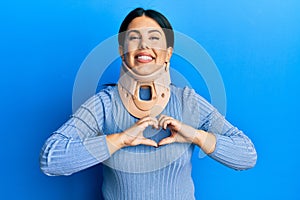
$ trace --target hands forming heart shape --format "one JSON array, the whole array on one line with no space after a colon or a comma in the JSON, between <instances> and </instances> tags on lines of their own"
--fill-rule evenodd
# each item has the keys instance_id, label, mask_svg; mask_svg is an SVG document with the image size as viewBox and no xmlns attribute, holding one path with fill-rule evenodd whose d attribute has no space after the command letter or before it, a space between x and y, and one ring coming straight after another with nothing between
<instances>
[{"instance_id":1,"label":"hands forming heart shape","mask_svg":"<svg viewBox=\"0 0 300 200\"><path fill-rule=\"evenodd\" d=\"M152 146L156 147L176 142L183 143L192 143L197 133L197 130L190 126L186 125L179 121L169 116L161 115L158 120L154 117L145 117L136 122L133 126L121 133L122 140L123 146L134 146L142 144L145 145ZM171 135L163 139L158 143L153 140L144 137L143 132L148 126L152 126L154 128L158 129L162 128L165 130L170 128Z\"/></svg>"}]
</instances>

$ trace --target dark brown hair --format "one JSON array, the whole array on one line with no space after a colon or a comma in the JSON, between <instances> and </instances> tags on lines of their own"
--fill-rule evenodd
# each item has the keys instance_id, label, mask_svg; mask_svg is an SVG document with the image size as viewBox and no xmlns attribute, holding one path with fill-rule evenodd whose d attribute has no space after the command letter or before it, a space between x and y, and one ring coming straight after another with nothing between
<instances>
[{"instance_id":1,"label":"dark brown hair","mask_svg":"<svg viewBox=\"0 0 300 200\"><path fill-rule=\"evenodd\" d=\"M123 46L124 45L125 35L124 33L126 32L128 27L132 20L138 17L145 16L146 16L156 21L163 30L165 34L167 42L167 47L172 47L173 49L174 43L174 32L172 27L170 23L165 16L158 12L154 10L148 9L149 10L145 10L142 8L137 8L133 10L125 17L125 18L122 23L119 30L118 39L119 45Z\"/></svg>"}]
</instances>

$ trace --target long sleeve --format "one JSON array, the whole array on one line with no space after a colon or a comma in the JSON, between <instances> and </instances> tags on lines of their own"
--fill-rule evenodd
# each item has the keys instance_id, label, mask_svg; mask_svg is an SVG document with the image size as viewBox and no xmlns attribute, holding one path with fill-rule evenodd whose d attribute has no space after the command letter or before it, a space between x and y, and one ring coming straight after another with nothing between
<instances>
[{"instance_id":1,"label":"long sleeve","mask_svg":"<svg viewBox=\"0 0 300 200\"><path fill-rule=\"evenodd\" d=\"M99 94L97 94L84 103L69 120L50 136L43 146L40 156L40 167L43 172L48 175L69 175L97 164L109 158L110 156L106 142L106 135L104 135L102 129L104 117L103 109L103 105Z\"/></svg>"},{"instance_id":2,"label":"long sleeve","mask_svg":"<svg viewBox=\"0 0 300 200\"><path fill-rule=\"evenodd\" d=\"M203 98L190 89L184 89L184 98L188 105L187 107L192 107L192 112L200 114L200 120L198 128L199 129L206 131L215 135L216 139L216 143L215 150L209 156L214 159L223 164L231 168L238 170L242 170L252 168L256 163L257 158L257 154L253 144L251 140L240 130L227 121L214 107Z\"/></svg>"},{"instance_id":3,"label":"long sleeve","mask_svg":"<svg viewBox=\"0 0 300 200\"><path fill-rule=\"evenodd\" d=\"M208 128L207 131L215 135L216 139L216 146L214 151L209 156L227 166L237 170L242 170L251 168L255 166L257 158L257 154L252 142L242 131L235 127L226 120L217 110L213 110L207 117Z\"/></svg>"}]
</instances>

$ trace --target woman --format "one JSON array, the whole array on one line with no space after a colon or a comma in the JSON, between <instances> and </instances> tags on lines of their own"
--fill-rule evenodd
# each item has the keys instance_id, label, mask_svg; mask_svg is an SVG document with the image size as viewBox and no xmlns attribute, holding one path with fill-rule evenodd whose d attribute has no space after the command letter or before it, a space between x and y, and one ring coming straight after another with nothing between
<instances>
[{"instance_id":1,"label":"woman","mask_svg":"<svg viewBox=\"0 0 300 200\"><path fill-rule=\"evenodd\" d=\"M169 63L172 53L174 41L174 35L171 25L163 15L153 10L146 10L138 8L128 14L121 25L119 32L119 49L122 60L121 75L117 86L104 89L85 102L71 118L46 141L41 153L41 170L48 175L68 175L103 162L103 195L105 199L195 199L193 181L191 175L191 158L193 150L196 145L212 158L233 169L242 170L255 166L257 156L254 146L248 137L242 132L233 126L209 103L191 89L187 88L181 89L170 84Z\"/></svg>"}]
</instances>

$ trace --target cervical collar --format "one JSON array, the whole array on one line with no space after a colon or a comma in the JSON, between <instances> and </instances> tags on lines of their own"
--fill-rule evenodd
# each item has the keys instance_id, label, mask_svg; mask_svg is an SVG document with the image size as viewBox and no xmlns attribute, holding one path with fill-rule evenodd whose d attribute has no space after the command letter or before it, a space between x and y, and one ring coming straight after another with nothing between
<instances>
[{"instance_id":1,"label":"cervical collar","mask_svg":"<svg viewBox=\"0 0 300 200\"><path fill-rule=\"evenodd\" d=\"M150 116L155 117L161 113L164 109L169 101L170 95L170 81L169 64L165 64L156 71L148 75L141 75L136 73L131 69L123 62L121 69L120 78L118 82L118 90L123 104L129 113L134 116L138 118L142 118L146 116ZM149 100L142 100L139 93L141 87L145 87L149 88L151 92Z\"/></svg>"}]
</instances>

